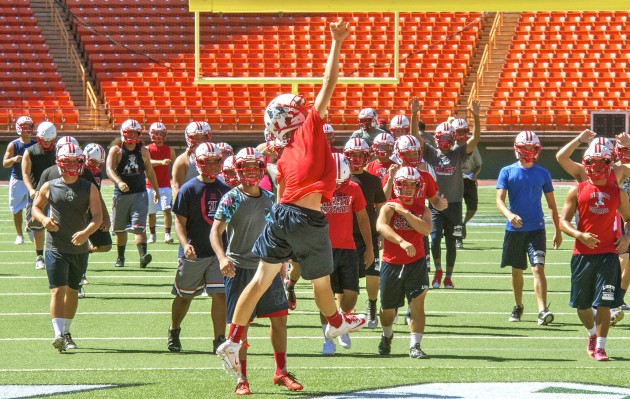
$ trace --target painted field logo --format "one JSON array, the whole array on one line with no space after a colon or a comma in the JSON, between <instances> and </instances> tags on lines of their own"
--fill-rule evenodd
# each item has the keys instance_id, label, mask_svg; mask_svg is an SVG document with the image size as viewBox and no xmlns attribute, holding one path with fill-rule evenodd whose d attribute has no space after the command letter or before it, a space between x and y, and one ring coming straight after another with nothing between
<instances>
[{"instance_id":1,"label":"painted field logo","mask_svg":"<svg viewBox=\"0 0 630 399\"><path fill-rule=\"evenodd\" d=\"M575 383L551 382L535 382L531 383L434 383L369 390L331 396L325 398L337 398L354 399L363 397L392 399L399 398L447 399L503 399L507 398L530 399L623 399L630 398L630 388L613 387Z\"/></svg>"},{"instance_id":2,"label":"painted field logo","mask_svg":"<svg viewBox=\"0 0 630 399\"><path fill-rule=\"evenodd\" d=\"M105 384L107 385L0 385L0 399L6 399L27 398L47 396L66 394L81 392L104 389L117 387L117 385Z\"/></svg>"}]
</instances>

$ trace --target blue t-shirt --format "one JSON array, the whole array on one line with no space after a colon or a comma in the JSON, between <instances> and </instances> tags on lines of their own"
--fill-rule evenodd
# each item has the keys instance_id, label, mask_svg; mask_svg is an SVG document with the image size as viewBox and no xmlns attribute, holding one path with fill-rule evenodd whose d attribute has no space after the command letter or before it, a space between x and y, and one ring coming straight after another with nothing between
<instances>
[{"instance_id":1,"label":"blue t-shirt","mask_svg":"<svg viewBox=\"0 0 630 399\"><path fill-rule=\"evenodd\" d=\"M203 258L215 256L210 243L210 233L212 224L220 201L224 194L230 191L230 187L216 179L213 183L204 183L197 178L193 178L185 183L179 190L173 206L173 213L187 218L186 229L188 242L194 247L196 254L198 258ZM180 244L178 257L185 258L182 246Z\"/></svg>"},{"instance_id":2,"label":"blue t-shirt","mask_svg":"<svg viewBox=\"0 0 630 399\"><path fill-rule=\"evenodd\" d=\"M548 170L535 164L530 168L524 168L517 162L502 168L499 175L496 188L507 190L508 198L509 202L508 209L517 215L522 219L523 223L522 227L518 229L514 228L508 220L506 223L506 230L511 231L530 231L544 229L545 225L541 199L543 193L553 192L553 188L551 176Z\"/></svg>"},{"instance_id":3,"label":"blue t-shirt","mask_svg":"<svg viewBox=\"0 0 630 399\"><path fill-rule=\"evenodd\" d=\"M31 140L30 143L24 144L20 139L16 139L11 142L14 147L14 156L18 155L23 156L26 149L37 143L35 140ZM22 166L21 162L19 163L14 163L11 168L11 176L15 179L19 180L23 180L22 171Z\"/></svg>"}]
</instances>

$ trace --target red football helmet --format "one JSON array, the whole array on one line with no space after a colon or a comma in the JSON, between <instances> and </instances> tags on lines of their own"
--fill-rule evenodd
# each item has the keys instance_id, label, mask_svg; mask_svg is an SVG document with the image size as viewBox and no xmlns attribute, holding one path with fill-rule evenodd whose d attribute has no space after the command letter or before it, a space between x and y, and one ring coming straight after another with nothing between
<instances>
[{"instance_id":1,"label":"red football helmet","mask_svg":"<svg viewBox=\"0 0 630 399\"><path fill-rule=\"evenodd\" d=\"M235 161L235 157L233 156L229 156L224 160L222 168L222 174L226 184L231 187L237 186L240 182L236 169Z\"/></svg>"},{"instance_id":2,"label":"red football helmet","mask_svg":"<svg viewBox=\"0 0 630 399\"><path fill-rule=\"evenodd\" d=\"M422 162L422 148L420 142L414 137L410 135L400 136L396 141L394 151L397 158L401 161L403 166L407 166L418 167Z\"/></svg>"},{"instance_id":3,"label":"red football helmet","mask_svg":"<svg viewBox=\"0 0 630 399\"><path fill-rule=\"evenodd\" d=\"M167 131L166 127L163 123L159 122L155 122L150 126L149 130L149 134L151 141L155 143L164 142L164 139L165 141L167 135Z\"/></svg>"},{"instance_id":4,"label":"red football helmet","mask_svg":"<svg viewBox=\"0 0 630 399\"><path fill-rule=\"evenodd\" d=\"M57 153L56 163L61 175L78 176L82 174L85 161L85 157L80 147L71 143L70 144L66 144L60 147Z\"/></svg>"},{"instance_id":5,"label":"red football helmet","mask_svg":"<svg viewBox=\"0 0 630 399\"><path fill-rule=\"evenodd\" d=\"M395 141L392 135L386 133L382 133L377 135L374 139L372 143L372 149L375 155L380 158L386 157L389 158L392 154L394 149Z\"/></svg>"},{"instance_id":6,"label":"red football helmet","mask_svg":"<svg viewBox=\"0 0 630 399\"><path fill-rule=\"evenodd\" d=\"M220 150L213 144L209 142L204 142L197 146L195 153L195 160L197 169L200 174L210 179L214 179L221 173L222 167L222 160Z\"/></svg>"},{"instance_id":7,"label":"red football helmet","mask_svg":"<svg viewBox=\"0 0 630 399\"><path fill-rule=\"evenodd\" d=\"M128 119L122 124L120 129L121 139L125 144L136 144L140 143L140 139L142 130L140 123L132 119Z\"/></svg>"},{"instance_id":8,"label":"red football helmet","mask_svg":"<svg viewBox=\"0 0 630 399\"><path fill-rule=\"evenodd\" d=\"M516 158L521 161L526 162L535 162L538 158L542 149L542 146L537 136L534 132L530 131L522 131L516 137L514 146Z\"/></svg>"},{"instance_id":9,"label":"red football helmet","mask_svg":"<svg viewBox=\"0 0 630 399\"><path fill-rule=\"evenodd\" d=\"M367 164L370 157L370 148L366 141L360 138L351 138L345 145L343 153L348 160L351 168L351 172L358 172L362 170Z\"/></svg>"}]
</instances>

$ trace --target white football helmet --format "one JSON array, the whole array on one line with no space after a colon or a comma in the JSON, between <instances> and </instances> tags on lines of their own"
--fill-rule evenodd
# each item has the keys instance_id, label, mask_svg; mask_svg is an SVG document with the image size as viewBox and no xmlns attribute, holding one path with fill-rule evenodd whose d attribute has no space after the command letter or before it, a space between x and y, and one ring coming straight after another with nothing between
<instances>
[{"instance_id":1,"label":"white football helmet","mask_svg":"<svg viewBox=\"0 0 630 399\"><path fill-rule=\"evenodd\" d=\"M467 140L470 133L470 129L468 124L465 119L461 118L457 118L452 121L451 125L455 131L455 137L456 141L462 141Z\"/></svg>"},{"instance_id":2,"label":"white football helmet","mask_svg":"<svg viewBox=\"0 0 630 399\"><path fill-rule=\"evenodd\" d=\"M334 146L333 145L335 134L334 128L329 124L324 124L323 127L324 135L330 147Z\"/></svg>"},{"instance_id":3,"label":"white football helmet","mask_svg":"<svg viewBox=\"0 0 630 399\"><path fill-rule=\"evenodd\" d=\"M390 134L386 133L382 133L377 135L374 139L372 143L372 149L376 157L387 157L389 158L392 154L394 149L395 141L394 137Z\"/></svg>"},{"instance_id":4,"label":"white football helmet","mask_svg":"<svg viewBox=\"0 0 630 399\"><path fill-rule=\"evenodd\" d=\"M71 176L78 176L82 174L85 161L85 156L80 147L71 143L63 145L58 149L56 163L60 174Z\"/></svg>"},{"instance_id":5,"label":"white football helmet","mask_svg":"<svg viewBox=\"0 0 630 399\"><path fill-rule=\"evenodd\" d=\"M224 160L222 168L222 174L226 184L231 187L237 186L240 182L237 172L236 173L235 157L233 156L229 156Z\"/></svg>"},{"instance_id":6,"label":"white football helmet","mask_svg":"<svg viewBox=\"0 0 630 399\"><path fill-rule=\"evenodd\" d=\"M142 132L142 128L139 122L133 119L129 119L122 123L120 130L121 137L122 143L129 144L136 144L140 143L140 137Z\"/></svg>"},{"instance_id":7,"label":"white football helmet","mask_svg":"<svg viewBox=\"0 0 630 399\"><path fill-rule=\"evenodd\" d=\"M350 179L351 175L351 170L349 162L347 158L343 154L339 153L333 153L332 155L336 168L336 190L347 184Z\"/></svg>"},{"instance_id":8,"label":"white football helmet","mask_svg":"<svg viewBox=\"0 0 630 399\"><path fill-rule=\"evenodd\" d=\"M282 94L271 101L266 108L264 117L265 125L269 132L273 134L277 140L288 142L289 138L289 134L301 126L304 122L306 118L308 110L308 106L303 96L291 94Z\"/></svg>"},{"instance_id":9,"label":"white football helmet","mask_svg":"<svg viewBox=\"0 0 630 399\"><path fill-rule=\"evenodd\" d=\"M521 131L516 137L514 146L516 159L525 162L535 162L538 158L542 149L542 146L538 137L533 131Z\"/></svg>"},{"instance_id":10,"label":"white football helmet","mask_svg":"<svg viewBox=\"0 0 630 399\"><path fill-rule=\"evenodd\" d=\"M444 151L448 151L452 148L455 143L455 137L456 133L452 125L448 122L444 122L439 124L436 128L435 133L435 138L438 148Z\"/></svg>"},{"instance_id":11,"label":"white football helmet","mask_svg":"<svg viewBox=\"0 0 630 399\"><path fill-rule=\"evenodd\" d=\"M200 174L211 179L215 179L222 171L222 162L221 153L218 147L209 142L203 142L197 146L195 153L195 160L197 169Z\"/></svg>"},{"instance_id":12,"label":"white football helmet","mask_svg":"<svg viewBox=\"0 0 630 399\"><path fill-rule=\"evenodd\" d=\"M106 156L105 149L100 145L96 143L91 143L86 145L84 149L84 153L86 158L86 167L95 175L101 174L102 167L106 160Z\"/></svg>"},{"instance_id":13,"label":"white football helmet","mask_svg":"<svg viewBox=\"0 0 630 399\"><path fill-rule=\"evenodd\" d=\"M73 144L78 147L80 147L79 143L78 142L74 137L70 136L64 136L57 140L57 141L55 146L57 154L60 147L66 144Z\"/></svg>"},{"instance_id":14,"label":"white football helmet","mask_svg":"<svg viewBox=\"0 0 630 399\"><path fill-rule=\"evenodd\" d=\"M266 168L265 159L263 155L253 147L247 147L240 150L235 156L235 160L236 170L239 178L242 183L252 186L257 184L264 176Z\"/></svg>"},{"instance_id":15,"label":"white football helmet","mask_svg":"<svg viewBox=\"0 0 630 399\"><path fill-rule=\"evenodd\" d=\"M377 114L375 110L371 108L365 108L361 109L358 115L358 122L360 129L365 130L370 130L376 127L377 125L378 118Z\"/></svg>"},{"instance_id":16,"label":"white football helmet","mask_svg":"<svg viewBox=\"0 0 630 399\"><path fill-rule=\"evenodd\" d=\"M613 153L607 146L596 144L588 147L583 156L582 160L585 170L586 175L592 180L602 180L607 179L611 172L613 160Z\"/></svg>"},{"instance_id":17,"label":"white football helmet","mask_svg":"<svg viewBox=\"0 0 630 399\"><path fill-rule=\"evenodd\" d=\"M37 128L36 141L45 152L52 150L55 146L55 141L57 134L56 127L51 122L45 121L40 124Z\"/></svg>"},{"instance_id":18,"label":"white football helmet","mask_svg":"<svg viewBox=\"0 0 630 399\"><path fill-rule=\"evenodd\" d=\"M399 137L403 135L408 135L410 132L410 124L409 120L406 116L401 114L402 115L397 115L392 118L390 123L389 130L394 137Z\"/></svg>"},{"instance_id":19,"label":"white football helmet","mask_svg":"<svg viewBox=\"0 0 630 399\"><path fill-rule=\"evenodd\" d=\"M607 138L603 137L596 137L589 143L589 147L596 145L601 145L606 147L613 152L614 152L614 147L615 147L612 141Z\"/></svg>"},{"instance_id":20,"label":"white football helmet","mask_svg":"<svg viewBox=\"0 0 630 399\"><path fill-rule=\"evenodd\" d=\"M190 150L194 150L196 146L204 142L209 142L211 139L211 126L206 122L203 121L199 122L192 122L188 124L185 130L185 138L187 145Z\"/></svg>"},{"instance_id":21,"label":"white football helmet","mask_svg":"<svg viewBox=\"0 0 630 399\"><path fill-rule=\"evenodd\" d=\"M352 172L358 172L364 168L367 164L370 157L370 147L364 139L358 138L352 138L344 145L344 156L348 159Z\"/></svg>"},{"instance_id":22,"label":"white football helmet","mask_svg":"<svg viewBox=\"0 0 630 399\"><path fill-rule=\"evenodd\" d=\"M234 151L232 146L229 144L225 142L220 142L215 144L220 150L222 155L223 159L227 158L229 156L234 155Z\"/></svg>"},{"instance_id":23,"label":"white football helmet","mask_svg":"<svg viewBox=\"0 0 630 399\"><path fill-rule=\"evenodd\" d=\"M395 143L394 150L396 157L401 161L403 166L407 166L418 167L422 162L422 147L419 141L413 135L405 135L398 138Z\"/></svg>"},{"instance_id":24,"label":"white football helmet","mask_svg":"<svg viewBox=\"0 0 630 399\"><path fill-rule=\"evenodd\" d=\"M31 117L29 116L22 116L17 119L15 126L17 135L22 135L23 133L27 133L30 135L32 135L34 131L34 123Z\"/></svg>"},{"instance_id":25,"label":"white football helmet","mask_svg":"<svg viewBox=\"0 0 630 399\"><path fill-rule=\"evenodd\" d=\"M266 142L273 141L274 139L274 137L272 133L266 128L264 130L264 138Z\"/></svg>"},{"instance_id":26,"label":"white football helmet","mask_svg":"<svg viewBox=\"0 0 630 399\"><path fill-rule=\"evenodd\" d=\"M149 131L149 135L152 142L163 142L165 139L167 135L167 131L166 127L163 123L159 122L155 122L150 126Z\"/></svg>"},{"instance_id":27,"label":"white football helmet","mask_svg":"<svg viewBox=\"0 0 630 399\"><path fill-rule=\"evenodd\" d=\"M420 194L424 185L424 181L419 171L413 167L405 166L407 167L402 167L395 173L393 191L397 197L405 201L409 201L419 197Z\"/></svg>"}]
</instances>

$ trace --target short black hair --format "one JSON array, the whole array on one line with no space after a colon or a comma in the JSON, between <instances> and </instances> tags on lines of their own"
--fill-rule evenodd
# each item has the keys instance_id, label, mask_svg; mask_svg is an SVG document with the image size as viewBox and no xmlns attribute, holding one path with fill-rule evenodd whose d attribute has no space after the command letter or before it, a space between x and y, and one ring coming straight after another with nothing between
<instances>
[{"instance_id":1,"label":"short black hair","mask_svg":"<svg viewBox=\"0 0 630 399\"><path fill-rule=\"evenodd\" d=\"M418 121L418 126L419 130L424 131L426 128L426 126L424 122L422 121Z\"/></svg>"}]
</instances>

